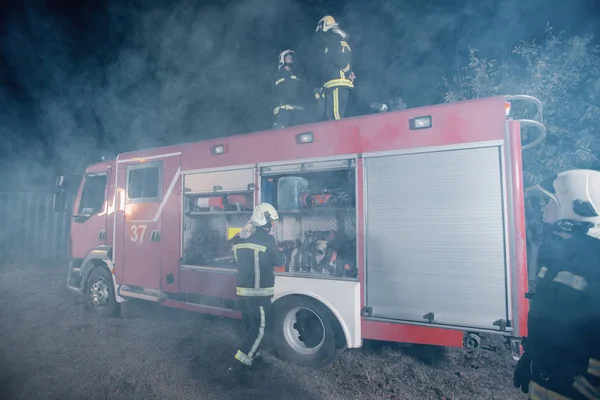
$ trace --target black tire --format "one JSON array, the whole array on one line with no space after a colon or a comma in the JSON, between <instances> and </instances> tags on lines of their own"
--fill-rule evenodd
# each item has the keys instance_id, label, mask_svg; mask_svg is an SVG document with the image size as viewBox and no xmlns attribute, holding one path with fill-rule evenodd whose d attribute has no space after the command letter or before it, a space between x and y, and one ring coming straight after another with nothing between
<instances>
[{"instance_id":1,"label":"black tire","mask_svg":"<svg viewBox=\"0 0 600 400\"><path fill-rule=\"evenodd\" d=\"M107 268L103 267L96 267L91 272L87 280L85 294L85 301L86 309L99 316L104 317L116 317L120 315L120 304L116 302L113 280L111 275Z\"/></svg>"},{"instance_id":2,"label":"black tire","mask_svg":"<svg viewBox=\"0 0 600 400\"><path fill-rule=\"evenodd\" d=\"M330 363L336 355L336 344L335 333L329 312L318 302L302 296L292 296L282 298L273 305L272 343L277 354L281 359L311 368L320 368Z\"/></svg>"}]
</instances>

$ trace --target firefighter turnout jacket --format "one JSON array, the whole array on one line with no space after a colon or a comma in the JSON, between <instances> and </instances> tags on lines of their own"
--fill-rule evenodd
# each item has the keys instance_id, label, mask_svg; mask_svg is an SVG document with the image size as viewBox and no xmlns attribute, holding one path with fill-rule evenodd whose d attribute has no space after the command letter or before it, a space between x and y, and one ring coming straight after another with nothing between
<instances>
[{"instance_id":1,"label":"firefighter turnout jacket","mask_svg":"<svg viewBox=\"0 0 600 400\"><path fill-rule=\"evenodd\" d=\"M281 67L278 71L276 75L274 84L275 88L276 106L273 113L276 114L281 110L292 110L301 107L300 91L301 92L300 80L291 67L289 71L284 67Z\"/></svg>"},{"instance_id":2,"label":"firefighter turnout jacket","mask_svg":"<svg viewBox=\"0 0 600 400\"><path fill-rule=\"evenodd\" d=\"M237 285L236 294L239 296L249 296L256 297L263 296L272 297L274 293L274 267L284 265L285 261L283 253L279 249L274 238L264 229L257 227L252 235L245 239L240 239L233 247L233 252L237 267Z\"/></svg>"},{"instance_id":3,"label":"firefighter turnout jacket","mask_svg":"<svg viewBox=\"0 0 600 400\"><path fill-rule=\"evenodd\" d=\"M323 34L323 38L325 45L324 64L322 74L322 85L324 89L337 88L342 87L350 89L354 88L353 82L348 78L353 72L352 64L351 49L348 43L348 36L344 31L333 29Z\"/></svg>"},{"instance_id":4,"label":"firefighter turnout jacket","mask_svg":"<svg viewBox=\"0 0 600 400\"><path fill-rule=\"evenodd\" d=\"M558 241L540 251L540 270L528 317L528 333L526 351L532 360L529 392L532 399L600 399L600 241L584 234L579 234L570 238Z\"/></svg>"}]
</instances>

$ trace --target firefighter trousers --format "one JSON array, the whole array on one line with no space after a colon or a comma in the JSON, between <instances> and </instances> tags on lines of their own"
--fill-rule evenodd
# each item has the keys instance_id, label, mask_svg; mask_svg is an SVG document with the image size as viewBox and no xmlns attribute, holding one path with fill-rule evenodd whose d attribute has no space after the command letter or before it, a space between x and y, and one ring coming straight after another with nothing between
<instances>
[{"instance_id":1,"label":"firefighter trousers","mask_svg":"<svg viewBox=\"0 0 600 400\"><path fill-rule=\"evenodd\" d=\"M326 89L325 94L325 115L327 120L338 120L344 118L348 101L349 94L351 89L344 87L335 87Z\"/></svg>"},{"instance_id":2,"label":"firefighter trousers","mask_svg":"<svg viewBox=\"0 0 600 400\"><path fill-rule=\"evenodd\" d=\"M246 366L250 367L263 341L265 334L270 323L271 313L271 297L261 296L238 296L240 302L244 332L244 337L242 343L234 358Z\"/></svg>"},{"instance_id":3,"label":"firefighter trousers","mask_svg":"<svg viewBox=\"0 0 600 400\"><path fill-rule=\"evenodd\" d=\"M528 399L533 400L572 400L587 399L583 395L579 394L571 395L567 397L556 392L548 389L532 381L531 381L529 385L529 394ZM586 397L589 399L595 399L600 397L594 397L593 393L590 394L591 397Z\"/></svg>"},{"instance_id":4,"label":"firefighter trousers","mask_svg":"<svg viewBox=\"0 0 600 400\"><path fill-rule=\"evenodd\" d=\"M594 376L587 374L581 374L582 370L578 367L570 366L566 363L561 363L558 371L550 372L538 365L534 359L531 368L531 379L529 385L529 398L533 400L600 400L600 388L598 385L600 381Z\"/></svg>"}]
</instances>

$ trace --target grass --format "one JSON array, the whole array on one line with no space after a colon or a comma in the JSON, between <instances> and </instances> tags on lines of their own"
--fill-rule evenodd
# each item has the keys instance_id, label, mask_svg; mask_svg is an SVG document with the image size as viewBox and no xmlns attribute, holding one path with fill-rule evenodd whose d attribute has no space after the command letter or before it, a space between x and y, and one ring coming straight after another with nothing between
<instances>
[{"instance_id":1,"label":"grass","mask_svg":"<svg viewBox=\"0 0 600 400\"><path fill-rule=\"evenodd\" d=\"M271 368L256 373L257 385L250 389L242 388L226 379L224 372L232 360L239 338L240 322L171 309L140 301L132 301L125 306L121 318L99 319L84 311L82 298L65 289L66 268L61 266L10 263L1 266L0 295L0 398L10 399L271 399L333 400L338 399L522 399L526 397L510 384L515 363L502 342L493 337L484 339L484 345L492 350L445 349L428 346L405 346L367 341L362 349L347 350L339 355L332 364L321 370L312 370L284 362L270 355L264 355Z\"/></svg>"}]
</instances>

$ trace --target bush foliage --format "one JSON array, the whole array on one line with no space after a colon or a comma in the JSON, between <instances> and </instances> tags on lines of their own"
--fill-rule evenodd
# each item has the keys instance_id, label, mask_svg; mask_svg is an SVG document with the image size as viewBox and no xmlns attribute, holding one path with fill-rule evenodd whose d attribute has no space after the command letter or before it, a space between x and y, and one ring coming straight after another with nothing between
<instances>
[{"instance_id":1,"label":"bush foliage","mask_svg":"<svg viewBox=\"0 0 600 400\"><path fill-rule=\"evenodd\" d=\"M470 48L468 63L461 65L453 79L443 79L445 102L450 102L506 94L525 94L534 96L542 101L544 122L548 129L546 140L538 146L524 150L524 177L526 188L534 185L550 174L574 168L587 168L598 169L600 163L600 52L591 35L583 36L565 37L564 33L555 33L551 26L547 24L544 41L520 42L509 54L493 58L483 56L478 49ZM525 118L532 118L532 110L525 107L517 109L516 103L512 108ZM538 132L523 130L523 143L529 142ZM502 54L500 49L490 49L489 54Z\"/></svg>"}]
</instances>

